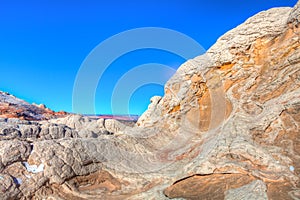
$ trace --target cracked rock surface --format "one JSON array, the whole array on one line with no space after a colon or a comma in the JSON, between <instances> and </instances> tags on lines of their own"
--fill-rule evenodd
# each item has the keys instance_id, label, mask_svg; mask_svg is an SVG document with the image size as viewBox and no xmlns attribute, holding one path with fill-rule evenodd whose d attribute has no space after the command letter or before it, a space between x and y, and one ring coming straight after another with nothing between
<instances>
[{"instance_id":1,"label":"cracked rock surface","mask_svg":"<svg viewBox=\"0 0 300 200\"><path fill-rule=\"evenodd\" d=\"M40 118L29 118L13 119L6 115L0 118L0 199L181 199L300 199L300 33L299 20L300 10L299 3L293 8L276 8L259 13L223 36L204 54L183 64L165 86L165 95L161 97L153 97L148 109L133 127L121 121L98 119L77 115L67 115L62 118L48 119ZM13 110L21 105L6 100L13 98L4 93L0 94L1 105L8 106Z\"/></svg>"}]
</instances>

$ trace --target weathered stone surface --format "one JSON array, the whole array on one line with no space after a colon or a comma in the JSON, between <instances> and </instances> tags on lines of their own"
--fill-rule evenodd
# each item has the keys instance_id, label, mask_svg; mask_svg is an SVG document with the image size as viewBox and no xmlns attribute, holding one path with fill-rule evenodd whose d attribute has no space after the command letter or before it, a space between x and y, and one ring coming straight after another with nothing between
<instances>
[{"instance_id":1,"label":"weathered stone surface","mask_svg":"<svg viewBox=\"0 0 300 200\"><path fill-rule=\"evenodd\" d=\"M288 23L292 24L293 25L297 27L295 28L298 28L300 21L300 2L298 1L296 5L294 7L290 14L288 21Z\"/></svg>"},{"instance_id":2,"label":"weathered stone surface","mask_svg":"<svg viewBox=\"0 0 300 200\"><path fill-rule=\"evenodd\" d=\"M256 40L263 37L267 37L271 38L283 33L286 27L288 18L289 18L291 9L289 8L274 8L267 11L264 11L247 20L241 25L230 31L220 38L207 52L210 58L215 64L215 66L222 66L229 63L236 61L244 62L243 58L247 55L248 51Z\"/></svg>"},{"instance_id":3,"label":"weathered stone surface","mask_svg":"<svg viewBox=\"0 0 300 200\"><path fill-rule=\"evenodd\" d=\"M165 86L165 96L152 98L149 108L133 127L115 120L98 119L76 115L69 115L65 117L46 121L32 121L16 119L7 119L7 112L0 120L0 174L0 199L7 199L147 199L166 199L175 198L198 199L300 199L300 80L299 3L293 8L277 8L262 12L251 18L244 23L221 37L207 53L183 64ZM20 112L29 117L22 118L34 120L43 119L34 106L33 111L25 102L14 103L15 98L1 93L5 108L9 108L15 114L10 117L16 117ZM25 105L29 110L18 110ZM38 109L46 109L42 105Z\"/></svg>"},{"instance_id":4,"label":"weathered stone surface","mask_svg":"<svg viewBox=\"0 0 300 200\"><path fill-rule=\"evenodd\" d=\"M17 198L20 192L13 178L10 176L6 174L0 174L0 198L4 200L14 199Z\"/></svg>"},{"instance_id":5,"label":"weathered stone surface","mask_svg":"<svg viewBox=\"0 0 300 200\"><path fill-rule=\"evenodd\" d=\"M104 123L104 125L105 129L111 133L116 133L123 132L127 127L127 125L118 121L114 119L106 119Z\"/></svg>"},{"instance_id":6,"label":"weathered stone surface","mask_svg":"<svg viewBox=\"0 0 300 200\"><path fill-rule=\"evenodd\" d=\"M65 125L79 132L79 134L86 135L90 135L87 137L97 137L97 135L106 134L111 134L124 131L124 128L125 130L127 126L126 124L121 122L114 119L104 119L102 118L98 119L94 119L87 117L86 117L79 115L69 115L68 117L49 120L53 123Z\"/></svg>"},{"instance_id":7,"label":"weathered stone surface","mask_svg":"<svg viewBox=\"0 0 300 200\"><path fill-rule=\"evenodd\" d=\"M15 140L11 140L7 141L0 141L0 149L1 161L1 165L4 167L13 163L17 161L22 161L27 160L28 156L29 157L31 150L29 143L21 141Z\"/></svg>"},{"instance_id":8,"label":"weathered stone surface","mask_svg":"<svg viewBox=\"0 0 300 200\"><path fill-rule=\"evenodd\" d=\"M264 182L260 180L255 180L257 181L254 181L249 184L243 186L239 188L227 190L225 196L225 200L264 200L268 199L267 196L267 192L266 194L267 189L266 186Z\"/></svg>"},{"instance_id":9,"label":"weathered stone surface","mask_svg":"<svg viewBox=\"0 0 300 200\"><path fill-rule=\"evenodd\" d=\"M6 140L10 140L14 139L30 141L56 139L68 137L73 138L79 137L77 131L65 125L46 122L33 122L18 120L4 119L2 120L7 122L0 122L0 138L2 141Z\"/></svg>"}]
</instances>

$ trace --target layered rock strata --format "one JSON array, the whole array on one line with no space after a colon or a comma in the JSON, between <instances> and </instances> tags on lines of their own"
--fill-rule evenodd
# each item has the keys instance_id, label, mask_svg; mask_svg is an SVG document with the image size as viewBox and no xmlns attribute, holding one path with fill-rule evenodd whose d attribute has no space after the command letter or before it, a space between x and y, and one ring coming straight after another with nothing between
<instances>
[{"instance_id":1,"label":"layered rock strata","mask_svg":"<svg viewBox=\"0 0 300 200\"><path fill-rule=\"evenodd\" d=\"M72 115L64 118L33 122L21 120L1 119L0 199L170 199L174 198L195 199L300 199L300 44L299 40L300 26L300 2L293 8L275 8L259 13L223 36L205 54L183 64L165 86L165 97L152 97L150 107L140 118L135 126L131 127L117 121L93 120L87 117Z\"/></svg>"}]
</instances>

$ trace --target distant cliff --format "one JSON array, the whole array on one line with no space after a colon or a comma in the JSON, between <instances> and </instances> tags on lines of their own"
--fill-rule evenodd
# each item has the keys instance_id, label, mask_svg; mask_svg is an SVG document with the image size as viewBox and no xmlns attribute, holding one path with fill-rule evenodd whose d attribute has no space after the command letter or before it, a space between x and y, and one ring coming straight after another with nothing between
<instances>
[{"instance_id":1,"label":"distant cliff","mask_svg":"<svg viewBox=\"0 0 300 200\"><path fill-rule=\"evenodd\" d=\"M0 117L5 118L16 118L28 120L43 120L58 117L66 116L68 114L65 112L55 112L49 109L44 105L29 104L29 103L17 98L14 96L8 93L2 92L0 90Z\"/></svg>"}]
</instances>

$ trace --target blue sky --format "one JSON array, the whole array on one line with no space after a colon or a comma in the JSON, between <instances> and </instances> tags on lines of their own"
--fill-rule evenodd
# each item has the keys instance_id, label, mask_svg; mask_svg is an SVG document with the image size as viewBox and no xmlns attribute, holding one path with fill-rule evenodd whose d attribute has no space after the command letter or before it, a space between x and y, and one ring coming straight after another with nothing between
<instances>
[{"instance_id":1,"label":"blue sky","mask_svg":"<svg viewBox=\"0 0 300 200\"><path fill-rule=\"evenodd\" d=\"M163 0L141 1L128 0L124 1L118 0L103 1L89 0L58 0L20 1L12 0L8 1L0 0L0 71L1 77L0 90L9 92L30 102L43 103L52 109L72 112L72 98L73 86L77 72L87 55L100 43L111 36L130 29L144 27L161 27L175 30L190 36L207 50L224 33L240 24L247 19L260 11L279 6L293 6L297 0L234 0L230 1L212 0L208 1L196 0ZM175 69L184 61L181 57L162 51L148 49L132 52L115 61L106 71L101 81L105 83L105 87L98 87L96 95L96 113L107 114L111 113L110 102L110 97L115 83L124 73L137 65L154 62L168 65ZM147 107L150 97L154 95L163 95L163 87L159 85L147 85L138 89L133 95L130 101L130 114L141 114Z\"/></svg>"}]
</instances>

